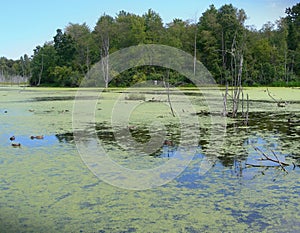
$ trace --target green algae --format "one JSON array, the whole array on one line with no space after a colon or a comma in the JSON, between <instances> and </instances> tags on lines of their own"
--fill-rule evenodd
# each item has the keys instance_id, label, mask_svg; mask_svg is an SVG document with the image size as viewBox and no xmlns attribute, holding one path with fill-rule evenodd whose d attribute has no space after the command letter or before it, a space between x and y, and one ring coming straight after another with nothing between
<instances>
[{"instance_id":1,"label":"green algae","mask_svg":"<svg viewBox=\"0 0 300 233\"><path fill-rule=\"evenodd\" d=\"M199 145L198 153L183 173L169 183L157 188L143 191L130 191L111 186L94 176L81 159L72 137L72 110L76 89L49 89L31 88L21 89L5 88L0 90L0 139L0 220L1 232L296 232L300 230L299 200L300 183L298 166L293 170L291 165L288 175L277 168L246 168L245 163L256 159L259 155L253 150L252 145L267 149L272 149L289 162L296 162L299 155L299 117L300 97L298 89L274 88L269 90L280 98L290 102L285 108L278 108L269 98L263 88L245 89L250 96L251 101L249 126L245 127L241 122L229 119L223 144L215 164L206 174L199 176L199 166L204 156L208 156L207 142L210 138L209 127L211 123L209 116L199 116ZM91 129L95 128L99 138L110 154L111 158L118 163L133 169L142 169L156 166L164 162L166 158L159 156L139 156L121 148L115 141L114 135L129 126L134 126L130 129L132 137L146 144L150 139L150 126L154 119L161 123L155 127L167 129L166 137L176 142L181 134L179 117L173 118L166 102L166 95L157 95L151 90L144 90L146 101L133 103L123 97L122 91L115 89L101 94L96 109L96 125L86 125L85 134L87 138ZM111 125L110 117L116 99L120 99L123 105L138 104L130 116L129 121L122 124L117 117L115 125ZM207 110L203 96L193 89L186 89L187 93L197 112ZM12 148L9 139L13 134L22 144L21 148ZM30 135L44 135L46 139L39 141L30 139ZM154 97L162 102L147 102ZM189 129L193 135L193 126L189 125ZM94 90L87 90L87 96ZM287 124L289 117L292 123Z\"/></svg>"}]
</instances>

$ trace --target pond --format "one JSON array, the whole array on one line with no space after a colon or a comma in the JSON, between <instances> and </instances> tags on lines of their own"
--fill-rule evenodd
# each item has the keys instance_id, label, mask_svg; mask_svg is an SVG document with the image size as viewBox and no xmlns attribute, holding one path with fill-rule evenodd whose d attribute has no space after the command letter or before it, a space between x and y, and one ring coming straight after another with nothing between
<instances>
[{"instance_id":1,"label":"pond","mask_svg":"<svg viewBox=\"0 0 300 233\"><path fill-rule=\"evenodd\" d=\"M77 89L51 88L36 88L0 87L0 232L300 232L300 178L300 88L268 88L274 97L288 102L285 107L278 107L266 92L266 88L251 88L243 90L250 96L249 122L246 126L243 120L226 119L225 126L223 120L213 123L212 116L216 114L209 111L205 98L205 92L210 93L210 89L180 89L183 95L173 92L171 96L177 116L171 115L165 91L154 89L138 89L130 90L114 89L101 93L95 106L93 104L95 123L87 122L85 118L79 118L85 127L74 127L74 100L78 101L87 106L99 90L86 88L85 95L76 99ZM102 177L95 173L80 151L75 135L80 135L86 148L93 147L92 142L95 135L103 150L111 160L131 171L156 168L170 161L183 159L185 153L192 152L191 159L174 178L168 180L161 185L155 185L151 188L126 188L131 186L125 179L116 175L111 183L107 182L111 177ZM222 125L223 129L219 136L212 130L213 124ZM265 155L288 165L281 167L278 163L264 160ZM219 137L223 139L221 144L210 143ZM186 97L194 110L184 103ZM30 138L43 134L43 139ZM11 143L20 143L21 146L12 147ZM170 174L159 174L162 179ZM14 134L16 141L9 141ZM201 165L209 165L205 171ZM182 120L178 115L184 114ZM149 144L156 146L148 148Z\"/></svg>"}]
</instances>

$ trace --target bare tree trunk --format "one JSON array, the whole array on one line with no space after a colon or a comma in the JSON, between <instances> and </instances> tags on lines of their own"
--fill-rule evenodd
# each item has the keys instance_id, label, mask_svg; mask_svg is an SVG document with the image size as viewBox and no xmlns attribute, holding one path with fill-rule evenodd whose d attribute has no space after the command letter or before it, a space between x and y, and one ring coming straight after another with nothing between
<instances>
[{"instance_id":1,"label":"bare tree trunk","mask_svg":"<svg viewBox=\"0 0 300 233\"><path fill-rule=\"evenodd\" d=\"M225 73L226 67L225 57L226 53L225 49L224 36L224 30L222 27L222 67L223 69L222 76L224 71ZM224 78L226 79L226 75Z\"/></svg>"},{"instance_id":2,"label":"bare tree trunk","mask_svg":"<svg viewBox=\"0 0 300 233\"><path fill-rule=\"evenodd\" d=\"M240 58L239 69L237 77L235 79L235 84L233 100L233 108L232 117L237 117L237 115L239 103L240 94L242 90L241 80L242 76L243 62L243 55L240 55Z\"/></svg>"},{"instance_id":3,"label":"bare tree trunk","mask_svg":"<svg viewBox=\"0 0 300 233\"><path fill-rule=\"evenodd\" d=\"M242 117L244 118L245 117L244 108L244 94L242 90Z\"/></svg>"},{"instance_id":4,"label":"bare tree trunk","mask_svg":"<svg viewBox=\"0 0 300 233\"><path fill-rule=\"evenodd\" d=\"M109 46L109 39L108 35L106 38L105 35L102 39L102 60L101 58L102 63L103 79L104 77L105 86L106 90L108 88L109 78Z\"/></svg>"},{"instance_id":5,"label":"bare tree trunk","mask_svg":"<svg viewBox=\"0 0 300 233\"><path fill-rule=\"evenodd\" d=\"M226 117L228 113L227 112L227 103L228 89L228 83L226 83L226 90L223 101L223 106L224 104L223 111L223 116Z\"/></svg>"},{"instance_id":6,"label":"bare tree trunk","mask_svg":"<svg viewBox=\"0 0 300 233\"><path fill-rule=\"evenodd\" d=\"M86 59L87 73L88 73L90 69L90 65L89 52L89 48L87 45L86 52Z\"/></svg>"},{"instance_id":7,"label":"bare tree trunk","mask_svg":"<svg viewBox=\"0 0 300 233\"><path fill-rule=\"evenodd\" d=\"M285 50L284 54L285 52L285 63L284 67L285 73L285 77L286 83L288 83L287 70L287 51Z\"/></svg>"},{"instance_id":8,"label":"bare tree trunk","mask_svg":"<svg viewBox=\"0 0 300 233\"><path fill-rule=\"evenodd\" d=\"M246 125L248 125L249 117L249 96L247 93L247 104L246 117L246 123L245 121Z\"/></svg>"},{"instance_id":9,"label":"bare tree trunk","mask_svg":"<svg viewBox=\"0 0 300 233\"><path fill-rule=\"evenodd\" d=\"M194 68L193 66L194 70L194 76L196 76L196 66L197 56L196 58L197 52L197 27L195 30L194 45Z\"/></svg>"},{"instance_id":10,"label":"bare tree trunk","mask_svg":"<svg viewBox=\"0 0 300 233\"><path fill-rule=\"evenodd\" d=\"M106 57L102 58L102 66L103 76L105 84L105 88L108 88L108 80L109 82L108 71L109 66L108 63L108 59L109 59L107 55Z\"/></svg>"},{"instance_id":11,"label":"bare tree trunk","mask_svg":"<svg viewBox=\"0 0 300 233\"><path fill-rule=\"evenodd\" d=\"M172 104L170 97L170 93L169 80L169 74L170 72L168 68L167 75L167 82L165 82L165 80L163 80L164 85L167 91L167 95L168 101L173 118L174 116L175 118L175 114L173 109Z\"/></svg>"},{"instance_id":12,"label":"bare tree trunk","mask_svg":"<svg viewBox=\"0 0 300 233\"><path fill-rule=\"evenodd\" d=\"M22 57L21 60L21 64L22 72L22 76L25 77L26 75L24 64L24 61Z\"/></svg>"},{"instance_id":13,"label":"bare tree trunk","mask_svg":"<svg viewBox=\"0 0 300 233\"><path fill-rule=\"evenodd\" d=\"M293 52L292 57L291 68L291 72L289 73L293 74L294 70L294 63L295 59L294 61L295 57L295 55Z\"/></svg>"},{"instance_id":14,"label":"bare tree trunk","mask_svg":"<svg viewBox=\"0 0 300 233\"><path fill-rule=\"evenodd\" d=\"M42 53L42 63L41 70L39 76L39 78L37 86L39 86L40 85L42 76L44 66L43 62L44 64L44 58L43 60L44 55Z\"/></svg>"},{"instance_id":15,"label":"bare tree trunk","mask_svg":"<svg viewBox=\"0 0 300 233\"><path fill-rule=\"evenodd\" d=\"M194 40L194 55L193 68L194 78L196 75L196 70L197 54L197 28L198 30L197 25L197 12L195 15L194 21L195 25Z\"/></svg>"}]
</instances>

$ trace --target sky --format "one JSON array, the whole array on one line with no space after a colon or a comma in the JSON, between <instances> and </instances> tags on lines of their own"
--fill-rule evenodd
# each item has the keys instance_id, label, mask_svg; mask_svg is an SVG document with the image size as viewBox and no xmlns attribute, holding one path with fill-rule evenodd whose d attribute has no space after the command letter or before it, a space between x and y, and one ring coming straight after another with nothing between
<instances>
[{"instance_id":1,"label":"sky","mask_svg":"<svg viewBox=\"0 0 300 233\"><path fill-rule=\"evenodd\" d=\"M1 31L0 38L0 57L6 57L10 59L18 59L25 54L32 55L34 50L38 44L42 46L45 42L53 40L55 35L58 28L64 29L69 23L87 23L92 30L101 15L106 14L114 17L122 10L131 13L142 15L150 8L160 15L164 23L170 23L173 19L177 18L185 20L194 20L199 18L206 9L213 3L217 9L226 4L231 4L239 9L244 9L249 19L246 21L246 25L253 25L259 30L268 21L274 22L280 18L285 16L285 9L297 4L299 0L233 0L229 1L221 0L212 1L202 0L105 0L53 0L49 1L43 0L15 0L3 1L0 1L0 27Z\"/></svg>"}]
</instances>

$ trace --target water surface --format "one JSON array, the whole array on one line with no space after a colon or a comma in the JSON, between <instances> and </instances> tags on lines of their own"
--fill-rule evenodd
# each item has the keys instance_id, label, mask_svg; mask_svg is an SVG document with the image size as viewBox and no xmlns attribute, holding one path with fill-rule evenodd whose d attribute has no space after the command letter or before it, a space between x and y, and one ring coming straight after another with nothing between
<instances>
[{"instance_id":1,"label":"water surface","mask_svg":"<svg viewBox=\"0 0 300 233\"><path fill-rule=\"evenodd\" d=\"M158 188L140 191L126 190L109 185L96 177L87 167L80 157L74 141L72 125L72 109L76 90L72 89L0 88L0 226L1 232L264 232L300 232L299 200L300 186L300 145L299 141L300 133L300 89L269 89L291 103L284 108L279 108L271 102L262 88L247 90L252 98L249 126L245 126L243 121L234 121L228 118L224 142L217 155L209 153L210 127L210 114L199 114L199 143L195 147L196 152L192 161L182 174L172 181ZM165 103L166 97L165 93L144 90L146 102L136 100L139 106L132 114L129 124L131 137L140 143L147 143L151 138L149 123L154 119L163 123L166 134L162 139L162 146L152 154L138 153L129 145L120 145L116 139L116 134L127 128L122 124L112 127L109 115L112 104L123 92L119 90L103 93L98 102L96 110L96 122L82 130L88 142L92 130L96 130L98 138L113 160L118 163L131 169L146 169L157 166L172 158L176 152L180 150L180 121L172 118L168 107ZM259 160L263 156L256 151L255 146L270 156L274 151L280 160L289 164L286 168L286 172L276 164ZM196 107L199 113L207 111L203 97L194 90L184 90ZM204 159L211 159L215 164L206 174L199 175L199 166ZM13 148L9 139L14 134L17 142L21 143L21 148ZM30 135L45 135L43 140L31 140ZM171 146L163 145L164 138L170 140L175 144ZM154 95L160 97L158 102L149 102ZM249 166L248 164L262 165L259 167ZM88 97L80 101L89 101ZM190 126L191 134L194 127Z\"/></svg>"}]
</instances>

